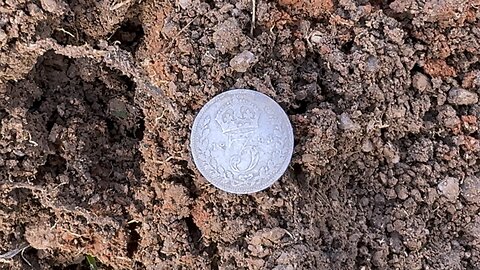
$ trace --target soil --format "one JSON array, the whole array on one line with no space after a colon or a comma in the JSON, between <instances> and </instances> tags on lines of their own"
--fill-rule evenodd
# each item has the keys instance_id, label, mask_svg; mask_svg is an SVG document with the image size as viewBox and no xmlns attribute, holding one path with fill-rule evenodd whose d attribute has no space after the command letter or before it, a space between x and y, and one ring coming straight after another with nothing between
<instances>
[{"instance_id":1,"label":"soil","mask_svg":"<svg viewBox=\"0 0 480 270\"><path fill-rule=\"evenodd\" d=\"M268 1L232 0L187 0L167 1L145 0L0 0L0 255L0 269L88 269L86 255L92 256L103 269L480 269L480 103L480 0L290 0ZM215 189L197 172L188 149L190 128L197 111L215 95L232 88L252 88L270 96L283 107L291 119L296 139L293 160L285 175L269 189L252 195L237 196Z\"/></svg>"}]
</instances>

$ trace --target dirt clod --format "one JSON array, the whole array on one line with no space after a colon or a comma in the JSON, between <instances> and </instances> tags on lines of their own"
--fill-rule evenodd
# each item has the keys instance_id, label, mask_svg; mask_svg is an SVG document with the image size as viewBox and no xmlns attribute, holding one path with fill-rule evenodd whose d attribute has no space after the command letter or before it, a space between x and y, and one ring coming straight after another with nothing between
<instances>
[{"instance_id":1,"label":"dirt clod","mask_svg":"<svg viewBox=\"0 0 480 270\"><path fill-rule=\"evenodd\" d=\"M242 30L238 24L237 20L230 18L216 26L215 31L212 38L215 46L221 53L225 53L230 52L246 39L246 38L242 32Z\"/></svg>"},{"instance_id":2,"label":"dirt clod","mask_svg":"<svg viewBox=\"0 0 480 270\"><path fill-rule=\"evenodd\" d=\"M41 4L42 8L48 12L58 15L61 15L67 11L68 7L66 3L61 0L41 0Z\"/></svg>"},{"instance_id":3,"label":"dirt clod","mask_svg":"<svg viewBox=\"0 0 480 270\"><path fill-rule=\"evenodd\" d=\"M474 104L478 102L478 94L461 88L457 88L455 87L450 90L448 94L448 100L451 104L460 105L469 105Z\"/></svg>"}]
</instances>

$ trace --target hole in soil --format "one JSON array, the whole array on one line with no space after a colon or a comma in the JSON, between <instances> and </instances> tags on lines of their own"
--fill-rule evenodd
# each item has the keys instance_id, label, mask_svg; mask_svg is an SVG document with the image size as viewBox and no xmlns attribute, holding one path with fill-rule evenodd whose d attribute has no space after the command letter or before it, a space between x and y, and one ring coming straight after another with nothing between
<instances>
[{"instance_id":1,"label":"hole in soil","mask_svg":"<svg viewBox=\"0 0 480 270\"><path fill-rule=\"evenodd\" d=\"M139 165L142 158L138 151L139 137L143 136L144 128L143 117L134 102L135 94L133 82L113 71L105 72L109 69L87 59L71 59L49 51L37 59L37 63L25 79L35 84L43 93L41 98L27 107L29 114L36 115L41 113L42 117L25 117L36 120L28 123L29 131L33 135L47 138L56 123L60 126L55 143L47 143L48 150L41 154L47 156L46 164L37 166L38 173L36 178L38 182L53 181L60 183L59 175L78 176L77 181L68 182L69 188L61 189L56 198L59 204L66 203L74 203L79 207L96 210L98 215L123 215L108 205L122 205L131 198L124 198L129 194L118 192L112 197L112 190L123 190L127 184L133 187L142 174ZM111 107L106 104L119 104L136 112L123 117L112 117ZM96 188L99 198L108 198L91 203L85 200L93 184ZM32 88L27 87L13 88L25 92L14 96L22 97L31 95ZM71 155L65 155L58 145L72 147ZM92 80L85 80L83 76L87 72L92 75ZM126 85L129 89L125 87L109 87L109 85ZM14 100L11 104L25 104ZM89 178L93 181L89 182L85 178ZM52 176L47 178L47 173Z\"/></svg>"},{"instance_id":2,"label":"hole in soil","mask_svg":"<svg viewBox=\"0 0 480 270\"><path fill-rule=\"evenodd\" d=\"M410 73L413 74L417 73L418 72L424 74L426 74L428 76L422 67L417 64L415 64L411 70Z\"/></svg>"},{"instance_id":3,"label":"hole in soil","mask_svg":"<svg viewBox=\"0 0 480 270\"><path fill-rule=\"evenodd\" d=\"M54 111L47 121L46 126L47 131L51 131L55 123L57 123L57 121L59 117L58 113L55 111Z\"/></svg>"},{"instance_id":4,"label":"hole in soil","mask_svg":"<svg viewBox=\"0 0 480 270\"><path fill-rule=\"evenodd\" d=\"M137 19L131 19L133 20L128 20L123 23L116 31L112 36L110 40L120 42L120 47L125 50L132 52L136 51L136 50L142 39L144 35L144 33L141 22Z\"/></svg>"},{"instance_id":5,"label":"hole in soil","mask_svg":"<svg viewBox=\"0 0 480 270\"><path fill-rule=\"evenodd\" d=\"M425 121L431 122L435 122L436 120L437 114L438 116L438 111L433 109L428 110L430 111L425 112L425 113L422 119Z\"/></svg>"},{"instance_id":6,"label":"hole in soil","mask_svg":"<svg viewBox=\"0 0 480 270\"><path fill-rule=\"evenodd\" d=\"M213 0L205 0L205 4L206 2L210 7L210 9L214 9L215 7L215 1Z\"/></svg>"},{"instance_id":7,"label":"hole in soil","mask_svg":"<svg viewBox=\"0 0 480 270\"><path fill-rule=\"evenodd\" d=\"M480 68L480 61L476 62L474 64L470 65L470 69L473 70L479 70Z\"/></svg>"},{"instance_id":8,"label":"hole in soil","mask_svg":"<svg viewBox=\"0 0 480 270\"><path fill-rule=\"evenodd\" d=\"M297 102L298 106L299 107L290 110L291 114L305 114L308 109L308 105L311 103L305 100L301 100Z\"/></svg>"},{"instance_id":9,"label":"hole in soil","mask_svg":"<svg viewBox=\"0 0 480 270\"><path fill-rule=\"evenodd\" d=\"M0 120L1 120L7 116L8 114L6 110L4 109L0 109Z\"/></svg>"},{"instance_id":10,"label":"hole in soil","mask_svg":"<svg viewBox=\"0 0 480 270\"><path fill-rule=\"evenodd\" d=\"M269 30L261 26L256 25L253 32L253 37L251 34L251 23L249 20L249 23L248 21L243 29L244 34L251 37L255 38L259 36L263 33L268 31Z\"/></svg>"},{"instance_id":11,"label":"hole in soil","mask_svg":"<svg viewBox=\"0 0 480 270\"><path fill-rule=\"evenodd\" d=\"M119 133L119 128L117 124L111 119L107 118L106 120L105 118L105 122L109 132L112 137L116 137L120 132Z\"/></svg>"},{"instance_id":12,"label":"hole in soil","mask_svg":"<svg viewBox=\"0 0 480 270\"><path fill-rule=\"evenodd\" d=\"M32 106L29 109L30 112L37 111L41 108L40 107L44 101L46 99L42 96L41 98L33 102Z\"/></svg>"},{"instance_id":13,"label":"hole in soil","mask_svg":"<svg viewBox=\"0 0 480 270\"><path fill-rule=\"evenodd\" d=\"M67 165L67 163L66 159L65 159L59 155L53 154L49 154L47 157L46 163L42 166L38 168L38 171L35 178L37 180L44 181L44 176L48 173L49 173L53 176L55 176L64 173L67 168L66 163Z\"/></svg>"},{"instance_id":14,"label":"hole in soil","mask_svg":"<svg viewBox=\"0 0 480 270\"><path fill-rule=\"evenodd\" d=\"M141 118L137 120L132 129L126 131L126 134L127 136L135 139L142 140L144 136L145 124L145 122L143 118Z\"/></svg>"},{"instance_id":15,"label":"hole in soil","mask_svg":"<svg viewBox=\"0 0 480 270\"><path fill-rule=\"evenodd\" d=\"M350 41L349 41L345 43L341 46L341 51L347 54L349 54L353 51L352 50L354 43L354 41L352 40Z\"/></svg>"},{"instance_id":16,"label":"hole in soil","mask_svg":"<svg viewBox=\"0 0 480 270\"><path fill-rule=\"evenodd\" d=\"M394 0L370 0L370 4L373 6L374 6L384 9L382 8L386 8L388 7L390 3L394 2Z\"/></svg>"},{"instance_id":17,"label":"hole in soil","mask_svg":"<svg viewBox=\"0 0 480 270\"><path fill-rule=\"evenodd\" d=\"M57 41L61 45L78 45L80 46L87 42L91 43L88 41L88 37L82 30L75 21L76 17L72 14L67 14L69 15L64 16L62 21L59 26L54 26L53 33L47 37L50 37ZM42 32L44 30L38 26L37 33L38 31ZM66 2L72 2L71 0Z\"/></svg>"},{"instance_id":18,"label":"hole in soil","mask_svg":"<svg viewBox=\"0 0 480 270\"><path fill-rule=\"evenodd\" d=\"M176 162L181 166L181 172L184 174L178 174L180 175L170 177L168 180L169 181L180 184L186 187L189 191L189 196L193 198L194 199L198 198L199 194L199 192L195 185L192 176L196 174L191 170L188 167L188 162L186 161L180 161L180 160Z\"/></svg>"},{"instance_id":19,"label":"hole in soil","mask_svg":"<svg viewBox=\"0 0 480 270\"><path fill-rule=\"evenodd\" d=\"M38 24L35 28L35 36L36 36L38 40L44 39L50 37L51 33L54 31L50 22L50 20L46 20L38 23Z\"/></svg>"},{"instance_id":20,"label":"hole in soil","mask_svg":"<svg viewBox=\"0 0 480 270\"><path fill-rule=\"evenodd\" d=\"M296 179L300 187L307 187L307 178L305 173L302 168L300 164L294 164L292 165L293 169L294 179Z\"/></svg>"},{"instance_id":21,"label":"hole in soil","mask_svg":"<svg viewBox=\"0 0 480 270\"><path fill-rule=\"evenodd\" d=\"M145 127L145 122L143 118L141 119L139 119L136 125L136 128L134 132L135 136L135 138L139 140L143 140Z\"/></svg>"},{"instance_id":22,"label":"hole in soil","mask_svg":"<svg viewBox=\"0 0 480 270\"><path fill-rule=\"evenodd\" d=\"M140 234L137 232L137 228L142 224L140 223L135 222L128 224L127 229L128 235L129 233L129 238L127 242L127 253L128 257L132 258L135 253L138 249L139 245L139 242L141 238Z\"/></svg>"},{"instance_id":23,"label":"hole in soil","mask_svg":"<svg viewBox=\"0 0 480 270\"><path fill-rule=\"evenodd\" d=\"M218 262L219 261L218 256L218 251L217 244L215 243L211 243L205 250L209 256L209 257L211 261L211 269L213 270L217 270L219 269Z\"/></svg>"},{"instance_id":24,"label":"hole in soil","mask_svg":"<svg viewBox=\"0 0 480 270\"><path fill-rule=\"evenodd\" d=\"M194 249L198 251L200 248L200 242L202 235L201 231L195 223L192 217L190 216L184 219L191 239L192 244L194 248Z\"/></svg>"}]
</instances>

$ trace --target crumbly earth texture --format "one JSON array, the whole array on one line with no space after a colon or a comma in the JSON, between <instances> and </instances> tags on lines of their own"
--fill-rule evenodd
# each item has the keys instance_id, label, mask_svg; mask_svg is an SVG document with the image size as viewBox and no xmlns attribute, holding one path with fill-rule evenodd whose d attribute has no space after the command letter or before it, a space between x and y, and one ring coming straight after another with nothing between
<instances>
[{"instance_id":1,"label":"crumbly earth texture","mask_svg":"<svg viewBox=\"0 0 480 270\"><path fill-rule=\"evenodd\" d=\"M93 260L103 269L480 269L480 103L480 0L212 0L208 1L192 0L0 0L0 269L88 269ZM288 114L295 131L295 148L292 163L284 176L268 190L251 195L237 196L215 189L197 172L188 149L191 124L198 110L215 95L232 88L255 89L275 99Z\"/></svg>"}]
</instances>

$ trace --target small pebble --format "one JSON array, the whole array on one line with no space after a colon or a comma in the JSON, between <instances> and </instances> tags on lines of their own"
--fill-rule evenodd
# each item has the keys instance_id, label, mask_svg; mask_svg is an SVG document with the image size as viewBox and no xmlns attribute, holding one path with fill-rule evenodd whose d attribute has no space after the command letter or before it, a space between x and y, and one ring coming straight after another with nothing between
<instances>
[{"instance_id":1,"label":"small pebble","mask_svg":"<svg viewBox=\"0 0 480 270\"><path fill-rule=\"evenodd\" d=\"M440 107L438 111L438 116L437 114L436 118L439 123L445 127L450 128L455 128L461 123L460 118L456 115L456 111L453 107L449 105L445 105L445 106Z\"/></svg>"},{"instance_id":2,"label":"small pebble","mask_svg":"<svg viewBox=\"0 0 480 270\"><path fill-rule=\"evenodd\" d=\"M451 177L447 177L439 183L437 188L438 188L440 194L447 198L448 200L453 202L457 199L460 192L459 183L458 179Z\"/></svg>"},{"instance_id":3,"label":"small pebble","mask_svg":"<svg viewBox=\"0 0 480 270\"><path fill-rule=\"evenodd\" d=\"M339 117L338 121L340 129L349 131L350 130L355 130L359 128L359 125L353 122L350 117L346 113L342 113Z\"/></svg>"},{"instance_id":4,"label":"small pebble","mask_svg":"<svg viewBox=\"0 0 480 270\"><path fill-rule=\"evenodd\" d=\"M366 65L366 71L370 73L373 73L379 70L380 66L378 58L374 56L370 56L367 58Z\"/></svg>"},{"instance_id":5,"label":"small pebble","mask_svg":"<svg viewBox=\"0 0 480 270\"><path fill-rule=\"evenodd\" d=\"M459 105L469 105L474 104L478 102L478 96L476 93L460 88L453 87L449 92L448 95L448 102L452 104Z\"/></svg>"},{"instance_id":6,"label":"small pebble","mask_svg":"<svg viewBox=\"0 0 480 270\"><path fill-rule=\"evenodd\" d=\"M186 9L191 5L191 0L179 0L178 3L178 4L181 8Z\"/></svg>"},{"instance_id":7,"label":"small pebble","mask_svg":"<svg viewBox=\"0 0 480 270\"><path fill-rule=\"evenodd\" d=\"M421 73L417 73L413 76L412 85L413 87L420 92L423 92L432 88L431 84L429 78L425 75Z\"/></svg>"},{"instance_id":8,"label":"small pebble","mask_svg":"<svg viewBox=\"0 0 480 270\"><path fill-rule=\"evenodd\" d=\"M48 12L58 15L62 15L63 14L67 11L68 7L66 3L60 0L40 0L42 8Z\"/></svg>"},{"instance_id":9,"label":"small pebble","mask_svg":"<svg viewBox=\"0 0 480 270\"><path fill-rule=\"evenodd\" d=\"M373 145L371 140L367 139L365 140L364 140L362 144L362 148L361 148L363 152L371 152L373 149Z\"/></svg>"},{"instance_id":10,"label":"small pebble","mask_svg":"<svg viewBox=\"0 0 480 270\"><path fill-rule=\"evenodd\" d=\"M384 148L383 150L383 154L386 159L388 163L395 164L399 163L400 161L400 157L396 149L391 145L387 144Z\"/></svg>"},{"instance_id":11,"label":"small pebble","mask_svg":"<svg viewBox=\"0 0 480 270\"><path fill-rule=\"evenodd\" d=\"M406 200L409 196L408 191L406 188L407 187L401 186L397 186L395 189L396 193L398 198L402 200Z\"/></svg>"},{"instance_id":12,"label":"small pebble","mask_svg":"<svg viewBox=\"0 0 480 270\"><path fill-rule=\"evenodd\" d=\"M241 44L245 37L242 31L242 29L239 25L236 19L232 18L225 20L213 29L215 30L212 37L212 40L217 50L223 54L229 52L230 52L240 44Z\"/></svg>"},{"instance_id":13,"label":"small pebble","mask_svg":"<svg viewBox=\"0 0 480 270\"><path fill-rule=\"evenodd\" d=\"M243 51L243 52L237 55L233 58L230 61L230 65L235 71L240 72L246 72L248 68L249 68L256 62L256 58L254 54L252 52L248 51Z\"/></svg>"},{"instance_id":14,"label":"small pebble","mask_svg":"<svg viewBox=\"0 0 480 270\"><path fill-rule=\"evenodd\" d=\"M468 203L473 203L480 204L480 178L475 176L469 176L465 178L461 188L462 196Z\"/></svg>"}]
</instances>

